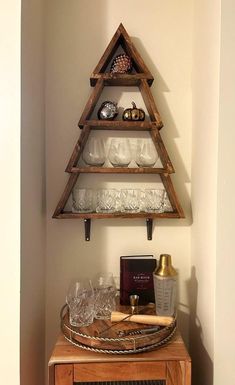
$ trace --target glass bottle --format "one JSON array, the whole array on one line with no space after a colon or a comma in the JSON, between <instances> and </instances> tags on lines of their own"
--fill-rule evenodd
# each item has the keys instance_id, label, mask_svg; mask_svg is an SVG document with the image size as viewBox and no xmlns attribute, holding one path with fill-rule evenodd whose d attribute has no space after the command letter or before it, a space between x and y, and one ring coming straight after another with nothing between
<instances>
[{"instance_id":1,"label":"glass bottle","mask_svg":"<svg viewBox=\"0 0 235 385\"><path fill-rule=\"evenodd\" d=\"M167 254L161 254L159 264L153 274L154 288L155 300L156 310L156 314L162 316L173 316L175 312L176 304L176 295L177 273L173 267L171 261L171 256Z\"/></svg>"}]
</instances>

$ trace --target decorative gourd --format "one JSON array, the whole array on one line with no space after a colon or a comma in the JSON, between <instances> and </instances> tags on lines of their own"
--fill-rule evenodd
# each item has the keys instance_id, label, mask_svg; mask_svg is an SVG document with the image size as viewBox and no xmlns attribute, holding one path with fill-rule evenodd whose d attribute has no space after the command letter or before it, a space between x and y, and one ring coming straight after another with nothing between
<instances>
[{"instance_id":1,"label":"decorative gourd","mask_svg":"<svg viewBox=\"0 0 235 385\"><path fill-rule=\"evenodd\" d=\"M128 108L124 110L122 118L126 121L144 121L145 117L145 112L141 109L137 108L135 103L133 102L132 101L133 108Z\"/></svg>"},{"instance_id":2,"label":"decorative gourd","mask_svg":"<svg viewBox=\"0 0 235 385\"><path fill-rule=\"evenodd\" d=\"M103 120L113 120L118 114L118 112L117 103L110 101L106 101L102 103L98 111L97 116L98 114L98 119Z\"/></svg>"}]
</instances>

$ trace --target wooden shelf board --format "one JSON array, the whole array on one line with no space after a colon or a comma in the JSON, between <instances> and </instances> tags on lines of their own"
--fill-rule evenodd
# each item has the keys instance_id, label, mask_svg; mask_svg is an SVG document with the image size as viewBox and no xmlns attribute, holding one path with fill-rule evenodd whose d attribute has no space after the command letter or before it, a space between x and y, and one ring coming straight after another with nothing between
<instances>
[{"instance_id":1,"label":"wooden shelf board","mask_svg":"<svg viewBox=\"0 0 235 385\"><path fill-rule=\"evenodd\" d=\"M171 173L167 170L163 168L152 168L148 167L144 168L142 167L138 168L118 167L90 167L86 166L88 167L72 167L70 171L68 172L75 173L88 173L119 174L162 174Z\"/></svg>"},{"instance_id":2,"label":"wooden shelf board","mask_svg":"<svg viewBox=\"0 0 235 385\"><path fill-rule=\"evenodd\" d=\"M124 213L120 212L110 213L75 213L68 211L63 211L62 213L56 216L55 217L55 218L62 219L99 219L120 218L151 218L149 219L158 218L181 218L181 216L176 212L153 213L140 212L138 213Z\"/></svg>"},{"instance_id":3,"label":"wooden shelf board","mask_svg":"<svg viewBox=\"0 0 235 385\"><path fill-rule=\"evenodd\" d=\"M81 124L80 122L78 127L83 128L83 126L88 126L94 129L111 130L126 130L133 131L131 130L138 131L149 131L153 128L157 128L159 129L163 126L156 123L158 122L152 121L141 121L133 122L118 120L111 121L105 120L86 120Z\"/></svg>"},{"instance_id":4,"label":"wooden shelf board","mask_svg":"<svg viewBox=\"0 0 235 385\"><path fill-rule=\"evenodd\" d=\"M150 74L143 73L123 74L101 73L93 73L90 78L90 84L93 88L95 86L98 79L102 79L104 81L104 85L107 86L139 86L140 84L140 80L142 79L146 79L149 85L150 86L151 86L154 80L153 76Z\"/></svg>"}]
</instances>

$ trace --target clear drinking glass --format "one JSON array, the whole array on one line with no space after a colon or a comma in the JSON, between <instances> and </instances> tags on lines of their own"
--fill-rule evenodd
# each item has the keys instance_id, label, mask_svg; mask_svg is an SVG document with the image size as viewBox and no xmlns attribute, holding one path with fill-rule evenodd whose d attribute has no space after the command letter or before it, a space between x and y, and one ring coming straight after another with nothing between
<instances>
[{"instance_id":1,"label":"clear drinking glass","mask_svg":"<svg viewBox=\"0 0 235 385\"><path fill-rule=\"evenodd\" d=\"M139 189L123 189L122 188L120 197L121 203L121 210L122 212L135 213L140 211L140 204L141 190Z\"/></svg>"},{"instance_id":2,"label":"clear drinking glass","mask_svg":"<svg viewBox=\"0 0 235 385\"><path fill-rule=\"evenodd\" d=\"M86 164L93 166L102 166L105 162L106 158L105 149L104 143L102 139L97 137L92 137L88 139L88 140L83 151L82 157Z\"/></svg>"},{"instance_id":3,"label":"clear drinking glass","mask_svg":"<svg viewBox=\"0 0 235 385\"><path fill-rule=\"evenodd\" d=\"M113 213L113 212L117 211L117 205L118 191L115 189L100 189L98 190L97 191L97 203L96 212L107 213Z\"/></svg>"},{"instance_id":4,"label":"clear drinking glass","mask_svg":"<svg viewBox=\"0 0 235 385\"><path fill-rule=\"evenodd\" d=\"M114 278L112 273L105 272L101 272L96 275L93 281L94 290L95 296L95 319L107 319L111 317L111 313L116 307L116 299L115 301L116 293L116 287Z\"/></svg>"},{"instance_id":5,"label":"clear drinking glass","mask_svg":"<svg viewBox=\"0 0 235 385\"><path fill-rule=\"evenodd\" d=\"M109 160L114 167L127 167L131 161L132 160L131 149L129 139L125 138L113 138L111 141L109 152L108 156Z\"/></svg>"},{"instance_id":6,"label":"clear drinking glass","mask_svg":"<svg viewBox=\"0 0 235 385\"><path fill-rule=\"evenodd\" d=\"M171 204L167 193L165 191L164 202L164 212L173 212L173 209Z\"/></svg>"},{"instance_id":7,"label":"clear drinking glass","mask_svg":"<svg viewBox=\"0 0 235 385\"><path fill-rule=\"evenodd\" d=\"M164 202L165 190L163 189L145 189L145 202L144 211L147 212L151 212L160 213L164 212Z\"/></svg>"},{"instance_id":8,"label":"clear drinking glass","mask_svg":"<svg viewBox=\"0 0 235 385\"><path fill-rule=\"evenodd\" d=\"M94 211L94 199L93 190L91 189L73 189L72 194L72 212L85 213Z\"/></svg>"},{"instance_id":9,"label":"clear drinking glass","mask_svg":"<svg viewBox=\"0 0 235 385\"><path fill-rule=\"evenodd\" d=\"M87 279L79 280L72 283L69 288L66 297L66 301L69 307L69 321L72 326L79 327L86 326L90 325L93 321L94 317L94 292L91 281Z\"/></svg>"},{"instance_id":10,"label":"clear drinking glass","mask_svg":"<svg viewBox=\"0 0 235 385\"><path fill-rule=\"evenodd\" d=\"M151 139L143 139L137 141L137 146L136 150L135 159L136 164L140 167L153 167L156 162L158 158L158 155L155 147Z\"/></svg>"}]
</instances>

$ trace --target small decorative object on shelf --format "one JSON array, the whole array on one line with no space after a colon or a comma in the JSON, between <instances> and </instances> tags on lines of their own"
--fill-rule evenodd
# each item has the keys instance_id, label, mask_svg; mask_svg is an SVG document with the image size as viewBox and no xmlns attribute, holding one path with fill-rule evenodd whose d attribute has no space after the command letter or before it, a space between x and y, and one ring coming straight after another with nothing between
<instances>
[{"instance_id":1,"label":"small decorative object on shelf","mask_svg":"<svg viewBox=\"0 0 235 385\"><path fill-rule=\"evenodd\" d=\"M125 121L144 121L145 119L145 112L141 109L137 108L135 103L133 101L132 104L133 108L128 108L124 110L122 118Z\"/></svg>"},{"instance_id":2,"label":"small decorative object on shelf","mask_svg":"<svg viewBox=\"0 0 235 385\"><path fill-rule=\"evenodd\" d=\"M99 120L113 120L118 114L118 112L117 103L110 101L106 101L102 103L97 113Z\"/></svg>"},{"instance_id":3,"label":"small decorative object on shelf","mask_svg":"<svg viewBox=\"0 0 235 385\"><path fill-rule=\"evenodd\" d=\"M132 64L131 59L128 55L124 54L118 54L114 59L111 65L111 68L110 72L113 73L119 73L123 74L131 72L132 68Z\"/></svg>"},{"instance_id":4,"label":"small decorative object on shelf","mask_svg":"<svg viewBox=\"0 0 235 385\"><path fill-rule=\"evenodd\" d=\"M161 254L159 264L153 275L154 287L156 310L156 314L160 316L172 316L175 314L176 306L176 284L177 272L173 267L171 261L171 256L167 254Z\"/></svg>"}]
</instances>

